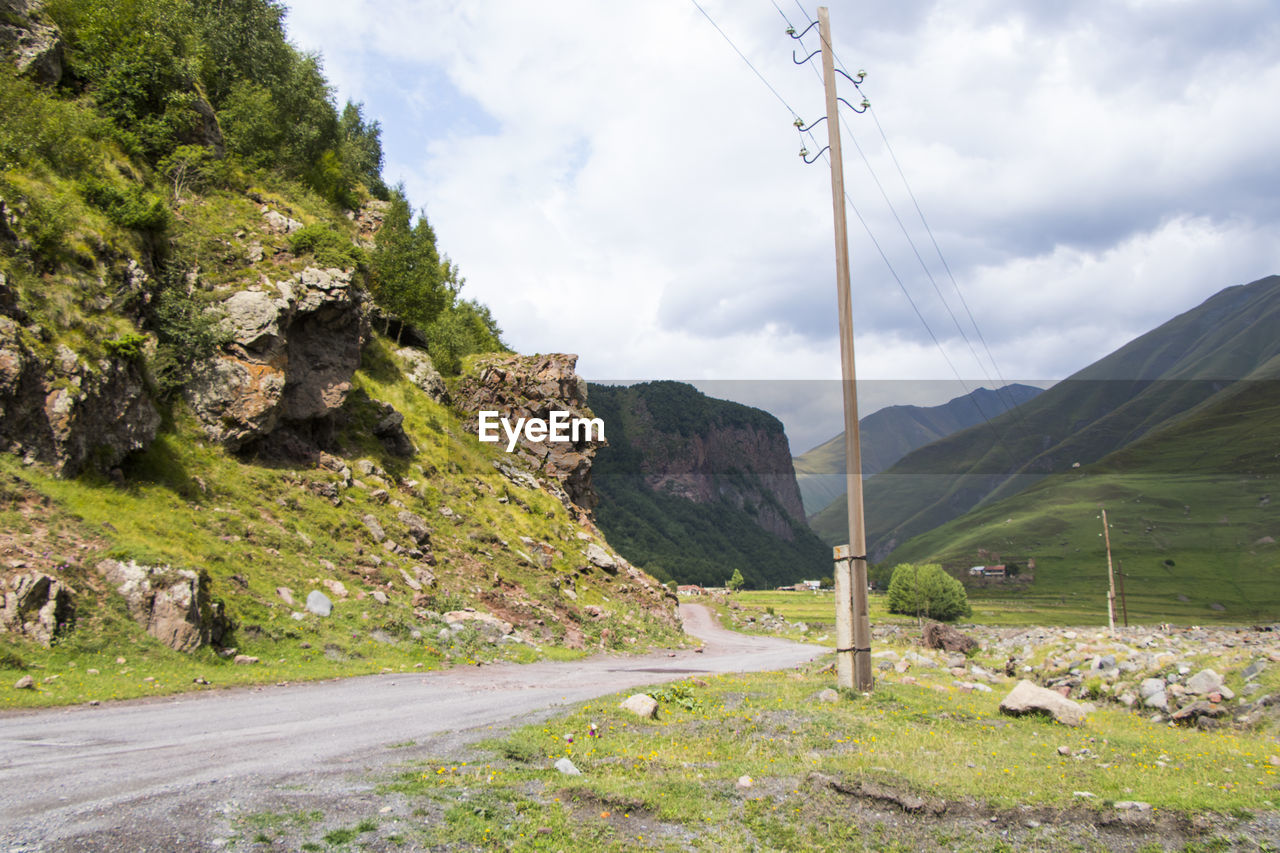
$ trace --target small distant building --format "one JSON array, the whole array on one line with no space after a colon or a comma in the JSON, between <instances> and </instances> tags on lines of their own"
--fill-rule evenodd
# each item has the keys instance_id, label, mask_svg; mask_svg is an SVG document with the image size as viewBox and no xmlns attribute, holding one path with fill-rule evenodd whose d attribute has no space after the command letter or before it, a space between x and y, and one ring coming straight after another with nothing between
<instances>
[{"instance_id":1,"label":"small distant building","mask_svg":"<svg viewBox=\"0 0 1280 853\"><path fill-rule=\"evenodd\" d=\"M805 580L795 586L797 590L818 591L821 587L821 580Z\"/></svg>"},{"instance_id":2,"label":"small distant building","mask_svg":"<svg viewBox=\"0 0 1280 853\"><path fill-rule=\"evenodd\" d=\"M995 565L993 566L974 566L969 569L969 575L976 577L992 577L1005 578L1007 575L1006 565Z\"/></svg>"},{"instance_id":3,"label":"small distant building","mask_svg":"<svg viewBox=\"0 0 1280 853\"><path fill-rule=\"evenodd\" d=\"M695 596L706 595L706 590L700 586L696 585L679 585L677 588L678 595Z\"/></svg>"}]
</instances>

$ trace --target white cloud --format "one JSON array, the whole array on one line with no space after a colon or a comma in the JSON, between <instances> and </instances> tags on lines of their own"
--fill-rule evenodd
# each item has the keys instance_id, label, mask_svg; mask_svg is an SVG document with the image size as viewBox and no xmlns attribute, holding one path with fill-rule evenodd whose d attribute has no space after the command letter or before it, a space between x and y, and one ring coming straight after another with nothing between
<instances>
[{"instance_id":1,"label":"white cloud","mask_svg":"<svg viewBox=\"0 0 1280 853\"><path fill-rule=\"evenodd\" d=\"M390 179L402 178L468 281L468 293L490 304L514 346L524 351L577 350L583 372L596 378L838 378L831 213L827 169L801 164L789 114L689 1L671 0L644 4L310 0L289 12L290 34L302 47L320 49L341 96L394 108L371 115L383 123ZM1272 234L1280 214L1280 173L1273 156L1280 137L1280 58L1271 47L1280 17L1270 3L1185 0L1174 15L1165 4L1108 1L1070 5L943 0L888 10L832 4L837 50L849 69L868 68L865 88L1006 379L1062 377L1224 287L1280 271ZM860 373L881 378L953 378L989 383L968 349L981 344L956 340L955 327L847 139L848 190L953 363L941 356L856 220L851 220ZM821 88L812 71L791 64L792 43L771 3L708 2L706 9L789 103L811 122L822 110ZM962 326L968 323L870 117L849 115L850 125Z\"/></svg>"}]
</instances>

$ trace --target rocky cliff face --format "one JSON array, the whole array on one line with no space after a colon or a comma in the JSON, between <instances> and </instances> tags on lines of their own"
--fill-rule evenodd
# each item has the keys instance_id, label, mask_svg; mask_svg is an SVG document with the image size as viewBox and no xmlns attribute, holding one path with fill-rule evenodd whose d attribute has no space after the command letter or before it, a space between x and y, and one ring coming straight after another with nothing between
<instances>
[{"instance_id":1,"label":"rocky cliff face","mask_svg":"<svg viewBox=\"0 0 1280 853\"><path fill-rule=\"evenodd\" d=\"M153 440L161 419L147 392L141 372L134 361L122 358L104 358L92 363L61 344L44 354L39 329L24 327L8 317L0 316L0 446L29 460L49 463L60 473L71 476L92 465L106 470L121 461L128 453L144 448Z\"/></svg>"},{"instance_id":2,"label":"rocky cliff face","mask_svg":"<svg viewBox=\"0 0 1280 853\"><path fill-rule=\"evenodd\" d=\"M587 383L575 372L577 356L572 354L525 355L493 355L480 359L462 381L455 400L456 407L467 415L466 426L473 434L478 429L478 412L485 410L497 411L514 424L518 418L549 418L552 411L568 411L571 418L592 418L593 414L587 405ZM598 501L591 486L591 464L601 442L581 440L573 442L530 442L522 437L514 452L537 471L562 487L567 497L576 507L589 512Z\"/></svg>"},{"instance_id":3,"label":"rocky cliff face","mask_svg":"<svg viewBox=\"0 0 1280 853\"><path fill-rule=\"evenodd\" d=\"M655 381L627 387L591 386L593 405L606 424L611 444L599 454L595 470L596 487L601 496L597 512L601 529L619 549L638 564L682 582L721 585L738 569L752 587L769 587L830 573L829 553L806 527L786 437L781 422L764 411L705 396L687 384Z\"/></svg>"},{"instance_id":4,"label":"rocky cliff face","mask_svg":"<svg viewBox=\"0 0 1280 853\"><path fill-rule=\"evenodd\" d=\"M187 401L210 437L235 451L283 426L299 426L329 418L341 407L351 387L351 379L360 362L360 350L369 330L359 290L352 286L350 274L340 270L308 268L290 280L275 283L271 288L256 286L233 294L221 304L230 341L214 359L198 368L195 380L186 388Z\"/></svg>"},{"instance_id":5,"label":"rocky cliff face","mask_svg":"<svg viewBox=\"0 0 1280 853\"><path fill-rule=\"evenodd\" d=\"M647 487L699 503L727 501L739 509L750 509L761 528L788 541L795 540L794 522L804 515L785 436L755 427L710 428L706 434L684 435L664 433L654 423L652 414L642 407L637 412L637 421L651 429L632 434L633 445L645 456L642 472Z\"/></svg>"}]
</instances>

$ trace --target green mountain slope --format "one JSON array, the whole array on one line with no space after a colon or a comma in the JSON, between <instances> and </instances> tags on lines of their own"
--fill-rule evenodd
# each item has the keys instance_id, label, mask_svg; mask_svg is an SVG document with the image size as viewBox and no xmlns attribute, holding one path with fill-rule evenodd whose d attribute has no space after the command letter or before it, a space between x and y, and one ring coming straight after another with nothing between
<instances>
[{"instance_id":1,"label":"green mountain slope","mask_svg":"<svg viewBox=\"0 0 1280 853\"><path fill-rule=\"evenodd\" d=\"M830 573L830 552L806 527L782 423L764 411L704 395L688 384L672 382L652 382L623 387L590 385L590 407L605 421L609 445L597 451L592 480L600 501L595 510L599 527L620 552L657 577L720 587L739 568L750 588L770 587Z\"/></svg>"},{"instance_id":2,"label":"green mountain slope","mask_svg":"<svg viewBox=\"0 0 1280 853\"><path fill-rule=\"evenodd\" d=\"M1273 276L1245 285L1228 288L1058 384L1009 413L914 451L867 485L867 529L872 556L879 559L904 542L987 502L1018 493L1048 474L1065 472L1098 460L1179 417L1280 353L1280 277ZM846 537L842 508L834 503L811 522L826 542L837 542Z\"/></svg>"},{"instance_id":3,"label":"green mountain slope","mask_svg":"<svg viewBox=\"0 0 1280 853\"><path fill-rule=\"evenodd\" d=\"M1034 583L1013 593L998 585L983 590L983 596L1006 599L1009 607L1084 609L1105 620L1107 579L1099 508L1108 509L1113 558L1122 570L1128 616L1138 621L1274 621L1280 617L1280 521L1271 500L1280 485L1280 458L1275 437L1280 433L1280 358L1275 358L1175 421L1086 467L1046 477L1019 495L985 505L903 544L884 563L936 559L958 574L977 562L1034 561Z\"/></svg>"},{"instance_id":4,"label":"green mountain slope","mask_svg":"<svg viewBox=\"0 0 1280 853\"><path fill-rule=\"evenodd\" d=\"M868 478L890 467L909 452L1000 414L1037 396L1043 389L1021 384L1012 384L995 391L981 388L941 405L929 407L902 405L883 408L860 420L863 476ZM843 433L795 458L794 463L806 515L813 516L844 494L846 489L844 439Z\"/></svg>"}]
</instances>

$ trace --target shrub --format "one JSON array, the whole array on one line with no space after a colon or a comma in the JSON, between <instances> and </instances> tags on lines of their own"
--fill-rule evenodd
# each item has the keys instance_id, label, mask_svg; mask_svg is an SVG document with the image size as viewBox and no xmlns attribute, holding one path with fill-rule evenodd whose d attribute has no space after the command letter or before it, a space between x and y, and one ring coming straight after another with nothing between
<instances>
[{"instance_id":1,"label":"shrub","mask_svg":"<svg viewBox=\"0 0 1280 853\"><path fill-rule=\"evenodd\" d=\"M348 269L364 268L367 261L365 253L348 239L327 225L319 224L312 224L299 229L289 236L289 244L292 252L297 255L312 254L321 266Z\"/></svg>"},{"instance_id":2,"label":"shrub","mask_svg":"<svg viewBox=\"0 0 1280 853\"><path fill-rule=\"evenodd\" d=\"M169 280L152 304L149 322L159 341L151 371L161 397L171 396L191 379L196 365L212 357L230 337L221 324L222 315L202 304L196 296L185 287L181 270L170 270L167 276Z\"/></svg>"},{"instance_id":3,"label":"shrub","mask_svg":"<svg viewBox=\"0 0 1280 853\"><path fill-rule=\"evenodd\" d=\"M888 590L888 602L890 612L945 621L972 614L963 585L944 571L939 564L901 564L894 569Z\"/></svg>"},{"instance_id":4,"label":"shrub","mask_svg":"<svg viewBox=\"0 0 1280 853\"><path fill-rule=\"evenodd\" d=\"M145 344L147 340L146 336L136 333L128 333L120 337L103 341L104 347L110 355L128 361L136 361L142 357Z\"/></svg>"},{"instance_id":5,"label":"shrub","mask_svg":"<svg viewBox=\"0 0 1280 853\"><path fill-rule=\"evenodd\" d=\"M92 176L82 180L79 185L81 194L90 204L104 212L112 222L122 227L140 231L156 233L164 231L169 225L169 211L162 200L145 192L137 185L124 190L109 182Z\"/></svg>"}]
</instances>

